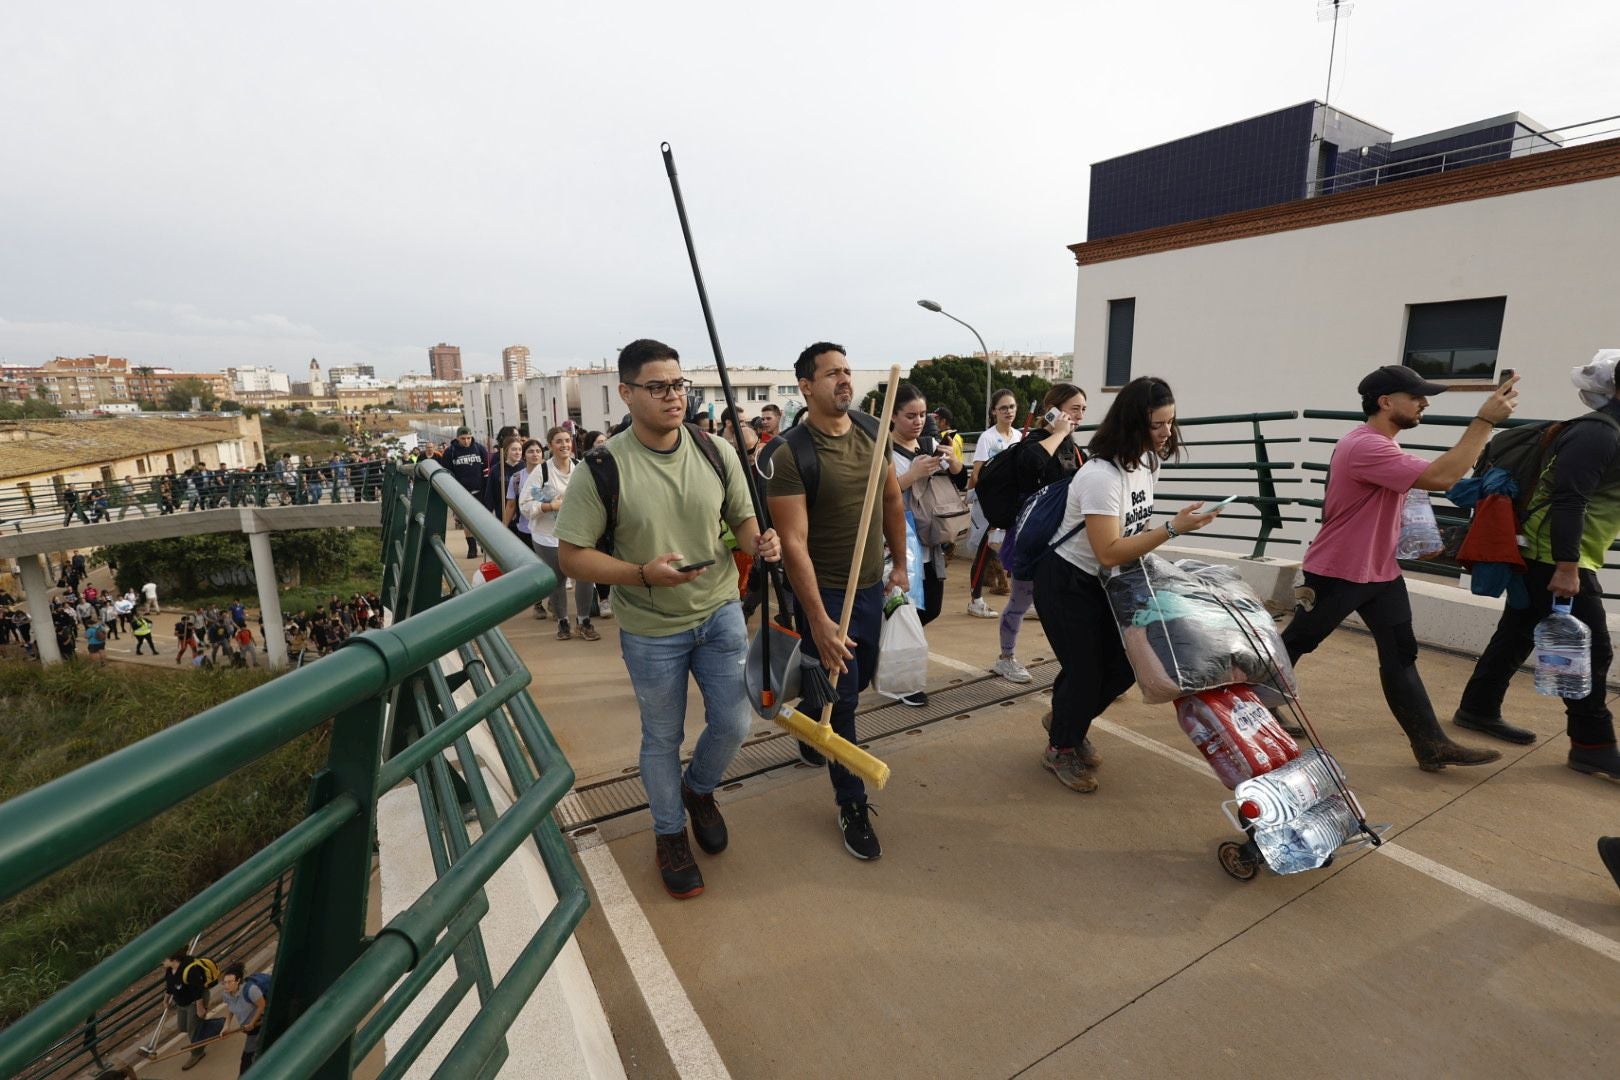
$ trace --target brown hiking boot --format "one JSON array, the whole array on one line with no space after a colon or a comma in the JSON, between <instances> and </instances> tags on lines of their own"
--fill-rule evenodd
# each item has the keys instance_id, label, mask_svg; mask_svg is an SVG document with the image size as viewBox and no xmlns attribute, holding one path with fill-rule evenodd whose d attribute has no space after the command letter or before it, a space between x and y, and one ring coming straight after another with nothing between
<instances>
[{"instance_id":1,"label":"brown hiking boot","mask_svg":"<svg viewBox=\"0 0 1620 1080\"><path fill-rule=\"evenodd\" d=\"M675 899L689 899L704 892L703 878L690 849L685 827L677 834L655 834L656 848L655 852L656 862L666 891Z\"/></svg>"},{"instance_id":2,"label":"brown hiking boot","mask_svg":"<svg viewBox=\"0 0 1620 1080\"><path fill-rule=\"evenodd\" d=\"M1082 793L1090 793L1097 790L1098 782L1094 770L1083 762L1074 750L1057 750L1049 747L1042 755L1042 766L1051 772L1069 789Z\"/></svg>"},{"instance_id":3,"label":"brown hiking boot","mask_svg":"<svg viewBox=\"0 0 1620 1080\"><path fill-rule=\"evenodd\" d=\"M1470 747L1447 740L1413 743L1413 753L1421 771L1438 772L1448 765L1469 766L1486 764L1499 760L1502 756L1499 750Z\"/></svg>"},{"instance_id":4,"label":"brown hiking boot","mask_svg":"<svg viewBox=\"0 0 1620 1080\"><path fill-rule=\"evenodd\" d=\"M1085 737L1075 752L1081 763L1091 769L1096 769L1102 762L1101 756L1090 742L1089 737ZM1052 720L1052 712L1049 708L1043 715L1041 721L1044 730L1050 735Z\"/></svg>"},{"instance_id":5,"label":"brown hiking boot","mask_svg":"<svg viewBox=\"0 0 1620 1080\"><path fill-rule=\"evenodd\" d=\"M580 626L580 635L586 641L594 642L600 640L600 635L595 629L589 620L583 620Z\"/></svg>"}]
</instances>

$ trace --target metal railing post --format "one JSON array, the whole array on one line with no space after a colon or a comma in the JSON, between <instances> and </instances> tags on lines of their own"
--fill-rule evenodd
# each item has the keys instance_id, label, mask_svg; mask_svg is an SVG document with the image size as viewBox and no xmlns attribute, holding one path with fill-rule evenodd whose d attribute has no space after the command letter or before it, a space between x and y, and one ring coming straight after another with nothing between
<instances>
[{"instance_id":1,"label":"metal railing post","mask_svg":"<svg viewBox=\"0 0 1620 1080\"><path fill-rule=\"evenodd\" d=\"M1251 421L1254 439L1255 459L1261 466L1257 472L1257 485L1262 501L1258 507L1260 514L1260 523L1251 557L1256 558L1263 556L1271 533L1282 526L1282 513L1276 500L1276 488L1269 465L1269 457L1264 437L1261 430L1261 421L1257 418Z\"/></svg>"},{"instance_id":2,"label":"metal railing post","mask_svg":"<svg viewBox=\"0 0 1620 1080\"><path fill-rule=\"evenodd\" d=\"M348 708L332 720L328 764L312 785L311 812L344 795L352 797L361 810L298 862L276 961L276 986L263 1040L268 1046L322 996L365 950L368 893L372 871L384 711L381 697ZM310 1076L338 1080L349 1077L351 1033Z\"/></svg>"}]
</instances>

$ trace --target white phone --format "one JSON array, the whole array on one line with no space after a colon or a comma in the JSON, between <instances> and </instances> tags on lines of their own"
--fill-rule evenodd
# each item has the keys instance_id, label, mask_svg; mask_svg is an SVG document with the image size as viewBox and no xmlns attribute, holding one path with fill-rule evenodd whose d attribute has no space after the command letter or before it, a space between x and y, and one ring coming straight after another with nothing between
<instances>
[{"instance_id":1,"label":"white phone","mask_svg":"<svg viewBox=\"0 0 1620 1080\"><path fill-rule=\"evenodd\" d=\"M1210 513L1217 512L1233 502L1239 496L1235 495L1231 495L1211 505L1204 507L1202 513Z\"/></svg>"}]
</instances>

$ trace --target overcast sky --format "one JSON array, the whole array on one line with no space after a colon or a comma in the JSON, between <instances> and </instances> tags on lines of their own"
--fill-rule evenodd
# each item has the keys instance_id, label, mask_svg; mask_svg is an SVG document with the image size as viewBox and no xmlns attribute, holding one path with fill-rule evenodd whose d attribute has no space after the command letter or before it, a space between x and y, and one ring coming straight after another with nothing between
<instances>
[{"instance_id":1,"label":"overcast sky","mask_svg":"<svg viewBox=\"0 0 1620 1080\"><path fill-rule=\"evenodd\" d=\"M80 2L9 5L0 30L0 361L17 364L98 352L197 370L264 362L296 374L308 365L374 361L383 375L426 369L426 348L439 340L461 345L467 372L496 371L502 346L527 343L544 369L602 360L635 336L664 338L698 366L711 358L658 147L673 143L723 346L731 363L783 366L812 339L841 340L861 367L974 348L967 331L914 305L927 296L977 326L994 349L1070 350L1075 266L1066 245L1084 239L1089 163L1323 95L1330 32L1309 0L1078 2L645 3L301 2L266 4ZM1620 112L1620 4L1610 0L1361 0L1341 28L1332 102L1403 137L1519 109L1553 127Z\"/></svg>"}]
</instances>

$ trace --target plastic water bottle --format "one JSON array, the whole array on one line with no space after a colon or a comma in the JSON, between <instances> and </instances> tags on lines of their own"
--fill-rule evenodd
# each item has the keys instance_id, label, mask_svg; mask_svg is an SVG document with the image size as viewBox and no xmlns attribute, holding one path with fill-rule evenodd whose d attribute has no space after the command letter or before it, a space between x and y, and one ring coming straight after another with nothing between
<instances>
[{"instance_id":1,"label":"plastic water bottle","mask_svg":"<svg viewBox=\"0 0 1620 1080\"><path fill-rule=\"evenodd\" d=\"M1544 695L1578 699L1588 696L1592 689L1590 663L1591 637L1590 628L1571 614L1572 601L1566 599L1555 601L1552 612L1538 624L1534 632L1535 690Z\"/></svg>"},{"instance_id":2,"label":"plastic water bottle","mask_svg":"<svg viewBox=\"0 0 1620 1080\"><path fill-rule=\"evenodd\" d=\"M1339 846L1359 829L1357 819L1342 795L1334 794L1322 800L1291 821L1273 827L1256 829L1254 839L1270 868L1278 874L1290 874L1317 868L1323 865Z\"/></svg>"},{"instance_id":3,"label":"plastic water bottle","mask_svg":"<svg viewBox=\"0 0 1620 1080\"><path fill-rule=\"evenodd\" d=\"M1444 546L1432 508L1428 491L1413 488L1408 493L1402 509L1402 525L1397 544L1396 554L1398 559L1407 560L1421 559L1437 554Z\"/></svg>"},{"instance_id":4,"label":"plastic water bottle","mask_svg":"<svg viewBox=\"0 0 1620 1080\"><path fill-rule=\"evenodd\" d=\"M1336 793L1345 776L1332 757L1320 748L1309 748L1297 759L1279 768L1244 781L1235 787L1234 794L1241 817L1259 827L1271 827L1290 821L1327 796Z\"/></svg>"}]
</instances>

